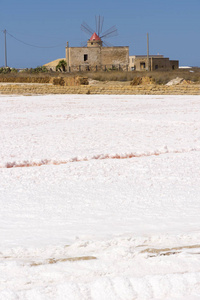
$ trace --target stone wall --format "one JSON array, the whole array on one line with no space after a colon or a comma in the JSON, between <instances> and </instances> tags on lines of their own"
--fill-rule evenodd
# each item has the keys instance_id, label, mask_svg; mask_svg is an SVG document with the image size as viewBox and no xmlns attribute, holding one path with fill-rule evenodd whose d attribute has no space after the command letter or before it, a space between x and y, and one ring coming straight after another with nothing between
<instances>
[{"instance_id":1,"label":"stone wall","mask_svg":"<svg viewBox=\"0 0 200 300\"><path fill-rule=\"evenodd\" d=\"M124 66L129 64L129 47L103 47L101 48L102 56L102 65L107 65L112 64L117 66L118 65Z\"/></svg>"},{"instance_id":2,"label":"stone wall","mask_svg":"<svg viewBox=\"0 0 200 300\"><path fill-rule=\"evenodd\" d=\"M150 64L152 72L154 70L170 70L171 68L170 61L169 63L169 58L152 58Z\"/></svg>"},{"instance_id":3,"label":"stone wall","mask_svg":"<svg viewBox=\"0 0 200 300\"><path fill-rule=\"evenodd\" d=\"M178 69L179 65L179 61L175 60L169 60L169 58L159 57L150 57L149 60L149 69L150 71L159 70L167 70ZM143 56L139 57L136 56L134 60L134 62L135 70L139 71L146 70L147 66L147 56L141 57Z\"/></svg>"},{"instance_id":4,"label":"stone wall","mask_svg":"<svg viewBox=\"0 0 200 300\"><path fill-rule=\"evenodd\" d=\"M171 60L169 61L171 65L171 69L178 69L179 67L179 61L177 60Z\"/></svg>"},{"instance_id":5,"label":"stone wall","mask_svg":"<svg viewBox=\"0 0 200 300\"><path fill-rule=\"evenodd\" d=\"M112 85L104 86L89 86L85 85L81 86L60 86L48 84L16 84L0 84L0 94L18 94L22 95L45 94L86 94L90 95L95 94L104 94L108 95L111 94L115 95L119 94L130 95L183 95L200 95L200 84L191 84L167 86L159 85L151 85L141 86L143 85L135 86L130 86L118 85L114 83Z\"/></svg>"},{"instance_id":6,"label":"stone wall","mask_svg":"<svg viewBox=\"0 0 200 300\"><path fill-rule=\"evenodd\" d=\"M128 68L129 60L129 47L70 47L69 50L69 61L70 71L75 71L96 70L100 70L111 69L114 67L117 69L125 70ZM66 49L66 58L67 56L67 47Z\"/></svg>"},{"instance_id":7,"label":"stone wall","mask_svg":"<svg viewBox=\"0 0 200 300\"><path fill-rule=\"evenodd\" d=\"M151 61L151 70L167 70L178 69L179 66L179 62L177 61L172 61L168 59L170 58L152 58Z\"/></svg>"},{"instance_id":8,"label":"stone wall","mask_svg":"<svg viewBox=\"0 0 200 300\"><path fill-rule=\"evenodd\" d=\"M83 70L88 68L91 66L95 66L97 65L99 67L101 63L101 54L100 47L93 48L85 47L73 47L69 48L69 62L70 70L73 71L79 71L81 65ZM88 56L87 60L84 61L84 56L86 55ZM67 53L66 52L66 55L67 57ZM67 51L67 47L66 50Z\"/></svg>"}]
</instances>

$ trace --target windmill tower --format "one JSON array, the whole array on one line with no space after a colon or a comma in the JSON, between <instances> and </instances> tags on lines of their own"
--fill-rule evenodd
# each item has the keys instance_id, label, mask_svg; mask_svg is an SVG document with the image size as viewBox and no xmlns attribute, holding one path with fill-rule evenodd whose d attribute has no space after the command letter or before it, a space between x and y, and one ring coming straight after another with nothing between
<instances>
[{"instance_id":1,"label":"windmill tower","mask_svg":"<svg viewBox=\"0 0 200 300\"><path fill-rule=\"evenodd\" d=\"M86 22L83 22L81 25L81 30L87 34L88 35L93 35L88 39L87 43L84 43L83 46L92 47L97 47L108 46L106 47L112 46L107 40L107 39L118 35L118 33L117 29L115 25L110 28L104 32L102 34L104 19L105 18L101 16L97 16L95 17L96 25L96 30L92 29Z\"/></svg>"},{"instance_id":2,"label":"windmill tower","mask_svg":"<svg viewBox=\"0 0 200 300\"><path fill-rule=\"evenodd\" d=\"M66 57L67 63L70 71L91 71L104 70L102 71L111 70L127 70L129 62L129 46L113 46L106 40L119 34L117 32L116 26L113 26L107 30L103 32L102 30L103 28L104 18L100 16L95 18L96 22L96 30L92 29L87 23L83 22L81 28L88 36L88 40L80 47L66 47Z\"/></svg>"},{"instance_id":3,"label":"windmill tower","mask_svg":"<svg viewBox=\"0 0 200 300\"><path fill-rule=\"evenodd\" d=\"M95 33L97 32L94 32L90 39L87 41L87 47L102 47L103 42L102 41L100 37Z\"/></svg>"}]
</instances>

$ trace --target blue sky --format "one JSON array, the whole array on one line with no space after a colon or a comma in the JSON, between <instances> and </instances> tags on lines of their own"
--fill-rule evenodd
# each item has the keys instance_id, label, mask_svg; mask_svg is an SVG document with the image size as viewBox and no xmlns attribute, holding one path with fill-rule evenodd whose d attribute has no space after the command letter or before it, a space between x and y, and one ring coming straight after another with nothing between
<instances>
[{"instance_id":1,"label":"blue sky","mask_svg":"<svg viewBox=\"0 0 200 300\"><path fill-rule=\"evenodd\" d=\"M7 46L8 66L17 68L32 67L40 66L55 59L65 57L65 45L68 40L71 46L81 46L81 42L85 41L90 37L81 31L80 26L84 20L91 27L95 28L95 15L100 15L104 16L104 31L113 25L117 25L119 35L107 40L115 46L130 46L129 55L146 54L146 35L149 31L150 47L150 54L161 54L172 59L179 59L181 65L200 66L200 0L127 0L119 1L103 0L99 1L91 0L75 0L71 1L65 0L0 0L0 66L4 66L4 35L2 30L6 29L10 34L26 43L42 47L59 46L54 48L41 48L31 47L21 43L7 34Z\"/></svg>"}]
</instances>

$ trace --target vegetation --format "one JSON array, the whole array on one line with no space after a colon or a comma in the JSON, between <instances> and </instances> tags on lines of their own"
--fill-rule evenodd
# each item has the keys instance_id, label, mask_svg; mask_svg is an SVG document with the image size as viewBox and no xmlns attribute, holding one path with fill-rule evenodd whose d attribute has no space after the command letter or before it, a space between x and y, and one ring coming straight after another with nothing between
<instances>
[{"instance_id":1,"label":"vegetation","mask_svg":"<svg viewBox=\"0 0 200 300\"><path fill-rule=\"evenodd\" d=\"M64 71L66 71L67 63L65 60L60 60L57 66L56 67L56 71L66 72Z\"/></svg>"},{"instance_id":2,"label":"vegetation","mask_svg":"<svg viewBox=\"0 0 200 300\"><path fill-rule=\"evenodd\" d=\"M152 78L153 81L157 84L165 84L171 80L177 77L178 77L195 82L200 82L200 68L193 68L191 69L181 69L169 71L156 71L150 72L140 71L142 72L136 71L130 71L128 72L124 71L104 72L106 71L93 72L85 73L88 77L95 80L104 81L132 81L134 78L147 76Z\"/></svg>"},{"instance_id":3,"label":"vegetation","mask_svg":"<svg viewBox=\"0 0 200 300\"><path fill-rule=\"evenodd\" d=\"M0 67L0 74L6 74L13 73L17 73L18 72L17 69L13 68L6 67L2 67L1 69Z\"/></svg>"},{"instance_id":4,"label":"vegetation","mask_svg":"<svg viewBox=\"0 0 200 300\"><path fill-rule=\"evenodd\" d=\"M23 70L23 72L28 73L37 73L35 74L42 73L47 73L48 71L48 69L44 66L39 66L35 68L31 68L29 70L28 68Z\"/></svg>"},{"instance_id":5,"label":"vegetation","mask_svg":"<svg viewBox=\"0 0 200 300\"><path fill-rule=\"evenodd\" d=\"M182 69L170 71L160 71L148 72L128 71L130 72L123 71L111 71L77 72L69 72L71 73L63 72L62 75L63 78L68 77L80 76L83 77L88 77L91 79L102 81L133 81L134 78L137 83L138 77L148 77L152 78L152 82L154 82L157 84L165 84L174 78L178 77L194 82L200 82L200 68L194 68L190 69ZM0 68L0 82L26 82L45 83L49 83L51 78L60 77L60 72L55 72L47 70L47 68L42 66L34 69L26 69L20 72L15 69L7 68Z\"/></svg>"}]
</instances>

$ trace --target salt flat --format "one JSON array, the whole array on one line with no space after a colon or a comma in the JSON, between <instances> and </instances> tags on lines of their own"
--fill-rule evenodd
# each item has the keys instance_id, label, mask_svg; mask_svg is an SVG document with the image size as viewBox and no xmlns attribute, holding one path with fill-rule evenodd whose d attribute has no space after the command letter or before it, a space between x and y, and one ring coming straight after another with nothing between
<instances>
[{"instance_id":1,"label":"salt flat","mask_svg":"<svg viewBox=\"0 0 200 300\"><path fill-rule=\"evenodd\" d=\"M200 96L135 96L47 95L45 96L0 96L0 241L0 299L109 299L200 299L200 163Z\"/></svg>"}]
</instances>

